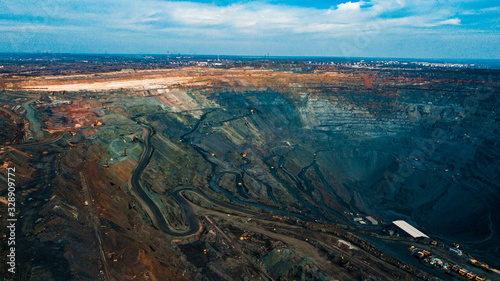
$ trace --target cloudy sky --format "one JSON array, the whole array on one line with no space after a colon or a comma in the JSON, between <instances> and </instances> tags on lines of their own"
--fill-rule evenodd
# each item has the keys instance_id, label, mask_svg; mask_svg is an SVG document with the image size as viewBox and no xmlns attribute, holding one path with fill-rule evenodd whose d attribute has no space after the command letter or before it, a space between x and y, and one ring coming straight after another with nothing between
<instances>
[{"instance_id":1,"label":"cloudy sky","mask_svg":"<svg viewBox=\"0 0 500 281\"><path fill-rule=\"evenodd\" d=\"M445 58L477 58L500 59L500 3L496 0L377 0L355 1L301 1L297 0L227 1L221 0L207 1L117 0L46 0L42 1L22 0L0 0L0 52L37 52L41 51L79 53L116 53L165 54L169 52L189 54L216 54L261 56L268 53L272 56L329 56L354 57Z\"/></svg>"}]
</instances>

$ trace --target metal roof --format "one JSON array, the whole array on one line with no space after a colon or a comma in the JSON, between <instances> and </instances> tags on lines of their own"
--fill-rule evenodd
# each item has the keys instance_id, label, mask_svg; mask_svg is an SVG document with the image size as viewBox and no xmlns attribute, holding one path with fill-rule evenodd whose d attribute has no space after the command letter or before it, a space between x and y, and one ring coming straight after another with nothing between
<instances>
[{"instance_id":1,"label":"metal roof","mask_svg":"<svg viewBox=\"0 0 500 281\"><path fill-rule=\"evenodd\" d=\"M391 222L399 228L406 232L406 233L414 238L425 237L425 238L429 238L429 237L405 221L401 220Z\"/></svg>"}]
</instances>

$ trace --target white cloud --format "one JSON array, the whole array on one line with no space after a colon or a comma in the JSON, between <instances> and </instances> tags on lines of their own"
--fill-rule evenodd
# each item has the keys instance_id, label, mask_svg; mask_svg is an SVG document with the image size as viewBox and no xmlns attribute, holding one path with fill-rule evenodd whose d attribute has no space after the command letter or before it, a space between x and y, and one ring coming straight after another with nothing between
<instances>
[{"instance_id":1,"label":"white cloud","mask_svg":"<svg viewBox=\"0 0 500 281\"><path fill-rule=\"evenodd\" d=\"M369 26L375 22L389 30L394 26L405 26L421 28L430 28L440 25L460 25L460 18L449 19L451 12L445 7L435 7L436 1L432 0L424 0L408 2L404 0L378 0L354 2L350 1L339 4L334 8L328 9L320 9L268 4L260 2L249 2L224 6L189 2L159 2L155 0L150 0L158 11L168 20L163 21L164 27L171 25L189 26L194 28L226 30L229 36L233 36L238 33L265 33L287 34L322 33L329 36L335 36L335 32L357 32L364 30L364 26ZM398 13L401 9L416 10L425 6L426 13ZM160 20L154 24L162 24Z\"/></svg>"},{"instance_id":2,"label":"white cloud","mask_svg":"<svg viewBox=\"0 0 500 281\"><path fill-rule=\"evenodd\" d=\"M441 25L460 25L460 18L449 18L454 15L449 10L449 6L438 7L435 0L418 0L414 1L398 0L371 0L354 2L348 1L329 9L321 9L272 4L253 1L223 6L193 2L147 0L138 2L130 0L112 0L105 3L96 1L78 2L75 9L69 1L59 0L57 7L53 7L54 14L46 15L42 24L53 24L57 26L72 25L103 30L130 30L136 32L168 32L165 30L211 30L220 34L225 32L228 37L251 33L256 34L263 33L276 35L313 33L327 36L362 31L374 23L384 26L384 30L390 30L394 27L403 26L422 28L431 28ZM10 12L28 17L38 15L39 5L34 3L23 9L19 9L15 1L9 1ZM23 25L18 21L10 25ZM426 12L418 12L420 8ZM32 22L27 24L37 24Z\"/></svg>"},{"instance_id":3,"label":"white cloud","mask_svg":"<svg viewBox=\"0 0 500 281\"><path fill-rule=\"evenodd\" d=\"M439 22L439 25L459 25L461 24L461 20L458 18L452 18L454 19L450 19Z\"/></svg>"},{"instance_id":4,"label":"white cloud","mask_svg":"<svg viewBox=\"0 0 500 281\"><path fill-rule=\"evenodd\" d=\"M361 5L365 3L363 1L357 2L352 3L354 2L348 1L350 2L342 3L337 5L337 10L341 11L345 11L360 10Z\"/></svg>"},{"instance_id":5,"label":"white cloud","mask_svg":"<svg viewBox=\"0 0 500 281\"><path fill-rule=\"evenodd\" d=\"M500 6L496 6L494 7L484 8L480 9L468 10L461 11L460 14L465 15L481 15L500 12Z\"/></svg>"}]
</instances>

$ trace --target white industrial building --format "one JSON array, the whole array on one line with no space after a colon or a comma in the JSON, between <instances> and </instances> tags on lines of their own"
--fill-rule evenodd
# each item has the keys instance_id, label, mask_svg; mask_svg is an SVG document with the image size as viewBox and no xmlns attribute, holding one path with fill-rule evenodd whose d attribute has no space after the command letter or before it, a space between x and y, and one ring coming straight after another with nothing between
<instances>
[{"instance_id":1,"label":"white industrial building","mask_svg":"<svg viewBox=\"0 0 500 281\"><path fill-rule=\"evenodd\" d=\"M414 238L429 238L429 237L405 221L401 220L396 220L398 221L393 221L392 224L398 229L402 231L408 235Z\"/></svg>"}]
</instances>

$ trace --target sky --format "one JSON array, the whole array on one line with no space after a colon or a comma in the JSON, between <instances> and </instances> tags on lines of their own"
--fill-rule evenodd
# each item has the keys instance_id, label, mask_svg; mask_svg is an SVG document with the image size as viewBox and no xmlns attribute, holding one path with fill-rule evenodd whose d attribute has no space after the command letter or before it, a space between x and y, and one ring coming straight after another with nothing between
<instances>
[{"instance_id":1,"label":"sky","mask_svg":"<svg viewBox=\"0 0 500 281\"><path fill-rule=\"evenodd\" d=\"M46 0L42 1L22 0L0 0L0 52L103 53L130 54L162 54L173 53L210 55L285 56L376 57L411 58L496 59L500 59L500 3L496 0L439 0L301 1L297 0L227 1L223 0L177 1L147 0Z\"/></svg>"}]
</instances>

